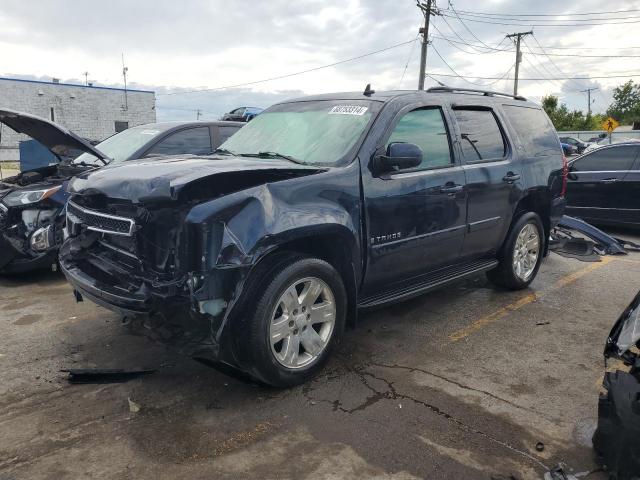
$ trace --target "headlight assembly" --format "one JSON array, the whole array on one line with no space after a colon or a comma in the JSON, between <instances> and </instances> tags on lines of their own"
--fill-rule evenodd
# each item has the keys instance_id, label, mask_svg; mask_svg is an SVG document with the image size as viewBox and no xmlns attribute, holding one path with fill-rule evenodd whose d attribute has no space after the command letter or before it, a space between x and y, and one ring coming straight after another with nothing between
<instances>
[{"instance_id":1,"label":"headlight assembly","mask_svg":"<svg viewBox=\"0 0 640 480\"><path fill-rule=\"evenodd\" d=\"M48 198L60 190L61 186L57 186L50 188L37 190L15 191L4 197L2 201L6 206L12 207L36 203Z\"/></svg>"}]
</instances>

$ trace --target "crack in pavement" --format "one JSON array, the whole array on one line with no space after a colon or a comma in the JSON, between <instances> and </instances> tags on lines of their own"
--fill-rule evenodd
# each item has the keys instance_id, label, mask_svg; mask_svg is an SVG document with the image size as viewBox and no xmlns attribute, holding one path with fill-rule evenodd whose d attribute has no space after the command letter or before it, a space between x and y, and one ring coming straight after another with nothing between
<instances>
[{"instance_id":1,"label":"crack in pavement","mask_svg":"<svg viewBox=\"0 0 640 480\"><path fill-rule=\"evenodd\" d=\"M312 397L311 393L314 389L310 386L303 389L303 395L310 401L325 403L331 405L334 411L338 411L349 414L366 409L383 399L396 400L400 399L411 401L426 408L437 415L442 417L453 424L461 430L471 434L478 435L529 460L546 471L550 468L533 455L472 426L468 425L458 418L436 406L425 401L406 394L399 393L394 385L395 383L383 377L377 376L370 372L366 371L367 366L377 366L374 364L366 364L361 367L357 368L344 367L348 373L352 373L357 376L365 387L374 394L367 397L364 402L354 408L348 409L343 407L339 399L333 400L319 400ZM366 376L385 384L387 389L383 391L378 390L370 384Z\"/></svg>"},{"instance_id":2,"label":"crack in pavement","mask_svg":"<svg viewBox=\"0 0 640 480\"><path fill-rule=\"evenodd\" d=\"M421 368L395 364L391 365L372 363L370 365L382 368L397 369L407 370L412 373L415 372L419 372L445 381L465 390L467 390L483 394L491 398L507 404L513 407L530 413L534 413L551 422L568 425L570 425L570 423L563 420L550 417L532 408L525 407L505 398L501 397L490 392L472 387L446 377Z\"/></svg>"}]
</instances>

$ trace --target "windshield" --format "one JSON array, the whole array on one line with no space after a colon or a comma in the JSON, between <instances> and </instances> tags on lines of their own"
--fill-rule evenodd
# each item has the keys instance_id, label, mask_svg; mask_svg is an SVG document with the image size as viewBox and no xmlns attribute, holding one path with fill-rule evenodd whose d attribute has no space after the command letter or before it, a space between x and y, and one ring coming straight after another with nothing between
<instances>
[{"instance_id":1,"label":"windshield","mask_svg":"<svg viewBox=\"0 0 640 480\"><path fill-rule=\"evenodd\" d=\"M125 130L108 138L95 147L106 155L110 159L114 162L128 160L136 151L154 138L163 131L152 126L140 126ZM84 163L91 164L103 164L94 155L87 153L83 153L72 162L78 164Z\"/></svg>"},{"instance_id":2,"label":"windshield","mask_svg":"<svg viewBox=\"0 0 640 480\"><path fill-rule=\"evenodd\" d=\"M290 157L300 163L332 166L338 164L354 146L363 134L374 113L380 107L378 102L345 100L341 101L322 101L300 102L277 105L255 117L250 123L221 145L220 149L239 155L258 155L266 153L271 155L263 155L265 161L277 155Z\"/></svg>"}]
</instances>

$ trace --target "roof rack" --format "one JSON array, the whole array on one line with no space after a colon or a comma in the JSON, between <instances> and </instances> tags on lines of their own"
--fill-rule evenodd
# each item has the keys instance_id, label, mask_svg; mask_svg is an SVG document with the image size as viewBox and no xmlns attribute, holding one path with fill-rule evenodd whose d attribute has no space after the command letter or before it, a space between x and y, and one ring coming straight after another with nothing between
<instances>
[{"instance_id":1,"label":"roof rack","mask_svg":"<svg viewBox=\"0 0 640 480\"><path fill-rule=\"evenodd\" d=\"M427 92L435 93L440 92L446 92L450 93L459 92L476 93L481 94L485 96L501 96L513 98L516 100L524 101L528 100L523 96L485 90L461 88L442 86L428 88Z\"/></svg>"}]
</instances>

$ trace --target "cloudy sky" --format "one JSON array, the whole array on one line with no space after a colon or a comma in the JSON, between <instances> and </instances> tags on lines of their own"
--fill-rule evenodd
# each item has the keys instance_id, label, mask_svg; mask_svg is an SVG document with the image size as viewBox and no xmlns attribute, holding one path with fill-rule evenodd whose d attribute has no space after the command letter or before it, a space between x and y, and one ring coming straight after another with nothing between
<instances>
[{"instance_id":1,"label":"cloudy sky","mask_svg":"<svg viewBox=\"0 0 640 480\"><path fill-rule=\"evenodd\" d=\"M377 89L416 88L420 46L415 41L422 17L413 0L183 0L99 0L2 0L0 19L0 76L49 79L56 77L69 82L84 83L83 71L98 85L121 86L122 54L126 57L129 86L156 90L159 119L192 119L199 108L206 118L215 118L236 105L266 106L284 98L322 92L360 90L369 82ZM525 38L520 78L553 78L639 74L634 80L640 81L640 13L640 0L622 0L606 4L596 0L567 0L561 3L549 0L456 1L452 4L460 19L445 0L436 3L443 11L441 16L434 17L427 71L446 85L513 91L513 80L492 80L473 77L513 77L514 51L505 34L533 29L535 36ZM572 108L586 109L586 95L579 91L595 86L593 110L604 111L610 101L611 89L629 78L585 80L521 81L520 93L538 101L543 94L556 94ZM192 93L186 91L231 86L308 70L404 43L409 43L353 61L299 75L241 87ZM477 85L455 77L434 75L456 73ZM611 10L620 12L603 15L583 15ZM530 17L535 14L566 14L562 16ZM566 26L543 26L551 22ZM427 87L436 83L428 77Z\"/></svg>"}]
</instances>

